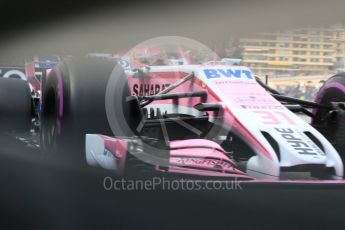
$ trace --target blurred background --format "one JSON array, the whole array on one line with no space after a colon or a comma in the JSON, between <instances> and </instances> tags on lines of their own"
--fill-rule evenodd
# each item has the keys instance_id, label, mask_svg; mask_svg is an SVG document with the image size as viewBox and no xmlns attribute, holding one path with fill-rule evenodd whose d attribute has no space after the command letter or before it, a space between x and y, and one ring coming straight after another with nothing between
<instances>
[{"instance_id":1,"label":"blurred background","mask_svg":"<svg viewBox=\"0 0 345 230\"><path fill-rule=\"evenodd\" d=\"M261 77L266 77L269 79L268 83L279 91L287 95L308 100L314 100L316 94L324 82L331 76L345 71L345 27L341 24L313 26L296 28L292 28L263 33L259 33L246 37L230 39L225 47L223 56L240 58L245 66L250 67L255 74Z\"/></svg>"},{"instance_id":2,"label":"blurred background","mask_svg":"<svg viewBox=\"0 0 345 230\"><path fill-rule=\"evenodd\" d=\"M269 85L288 95L309 100L313 100L318 89L326 79L332 75L345 70L345 26L344 2L335 0L325 1L300 0L284 1L263 0L259 1L241 1L237 0L225 1L148 1L132 2L110 1L73 1L61 0L41 1L37 0L25 1L2 1L1 8L5 10L0 15L0 23L2 30L0 38L0 76L7 74L16 74L20 77L24 67L24 63L37 57L59 55L85 55L89 53L108 53L113 54L128 49L145 40L159 36L183 36L197 40L211 48L222 58L232 58L241 59L242 63L252 69L255 74L263 78L268 77Z\"/></svg>"}]
</instances>

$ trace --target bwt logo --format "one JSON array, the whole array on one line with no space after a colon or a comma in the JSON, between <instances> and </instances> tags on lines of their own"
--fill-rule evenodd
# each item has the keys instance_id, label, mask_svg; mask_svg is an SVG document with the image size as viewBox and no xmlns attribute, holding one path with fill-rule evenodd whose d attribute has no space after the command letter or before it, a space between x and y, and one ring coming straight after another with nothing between
<instances>
[{"instance_id":1,"label":"bwt logo","mask_svg":"<svg viewBox=\"0 0 345 230\"><path fill-rule=\"evenodd\" d=\"M228 78L242 78L253 79L253 76L251 71L250 70L238 69L204 69L203 71L208 79L213 78L227 77Z\"/></svg>"}]
</instances>

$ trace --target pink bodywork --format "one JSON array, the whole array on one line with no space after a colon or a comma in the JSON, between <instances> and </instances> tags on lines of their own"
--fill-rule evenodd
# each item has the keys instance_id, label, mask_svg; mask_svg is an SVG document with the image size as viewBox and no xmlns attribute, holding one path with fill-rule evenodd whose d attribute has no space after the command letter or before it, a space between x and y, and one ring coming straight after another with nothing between
<instances>
[{"instance_id":1,"label":"pink bodywork","mask_svg":"<svg viewBox=\"0 0 345 230\"><path fill-rule=\"evenodd\" d=\"M189 174L193 174L216 177L237 177L243 179L252 179L241 171L237 169L236 164L230 159L226 155L224 149L216 143L208 140L202 139L191 139L189 140L174 141L170 142L170 158L169 162L171 166L168 171L175 173Z\"/></svg>"},{"instance_id":2,"label":"pink bodywork","mask_svg":"<svg viewBox=\"0 0 345 230\"><path fill-rule=\"evenodd\" d=\"M127 140L117 138L107 137L109 136L100 135L104 141L105 148L112 153L113 156L118 160L119 172L122 173L123 173L125 169L125 165L128 149L127 150L128 144Z\"/></svg>"},{"instance_id":3,"label":"pink bodywork","mask_svg":"<svg viewBox=\"0 0 345 230\"><path fill-rule=\"evenodd\" d=\"M151 72L149 77L141 78L136 78L132 76L128 76L131 90L133 94L137 95L140 91L138 85L154 86L159 85L162 91L164 85L175 83L175 82L188 75L189 73L181 71L177 71L175 72ZM268 159L272 160L272 156L269 152L251 133L236 117L231 111L231 109L224 106L224 113L223 115L224 123L234 131L247 140L250 145L255 147L259 151L263 153ZM175 93L199 91L206 91L208 96L206 103L222 103L222 100L209 88L200 80L196 78L183 84L170 92L171 93ZM225 84L222 86L220 81L220 87L227 97L228 100L233 101L232 94L242 91L251 90L251 89L244 88L240 85ZM200 98L182 98L178 100L178 105L193 108L196 104L200 103ZM176 103L172 100L154 101L152 104L171 104ZM255 90L264 90L262 87L255 87ZM278 101L274 101L273 104L281 106ZM154 91L154 95L158 92Z\"/></svg>"},{"instance_id":4,"label":"pink bodywork","mask_svg":"<svg viewBox=\"0 0 345 230\"><path fill-rule=\"evenodd\" d=\"M170 151L168 172L172 174L182 174L192 176L200 176L221 178L226 179L235 178L243 180L247 180L254 179L239 170L238 170L235 163L227 157L223 149L216 143L208 140L200 139L191 139L189 140L174 141L170 142ZM118 161L119 169L120 174L124 172L127 154L129 154L127 148L128 144L127 140L109 137L100 135L104 141L105 147ZM154 167L158 171L163 171L158 164Z\"/></svg>"},{"instance_id":5,"label":"pink bodywork","mask_svg":"<svg viewBox=\"0 0 345 230\"><path fill-rule=\"evenodd\" d=\"M295 120L291 119L284 111L285 107L270 95L260 86L256 82L254 78L232 81L229 79L213 79L205 84L208 79L202 75L193 78L172 90L168 93L181 93L201 91L206 91L207 98L193 97L174 99L153 101L148 107L155 108L160 108L163 113L165 109L170 112L175 113L186 110L187 115L190 112L200 114L194 107L200 103L220 104L223 108L222 113L208 111L209 117L221 116L224 125L243 138L260 156L259 160L250 162L254 166L260 165L260 167L272 169L272 174L264 174L274 177L278 177L279 163L277 158L265 143L260 141L260 135L255 136L256 134L251 127L258 127L258 129L264 125L287 125L285 126L295 125ZM167 173L183 175L191 175L207 177L226 178L239 178L245 180L250 180L254 178L239 170L234 161L228 157L224 150L217 143L203 139L191 139L187 140L176 140L170 142L169 161L169 168L156 166L157 170ZM149 76L136 76L129 72L128 77L132 95L143 96L151 96L155 95L170 85L189 75L191 70L202 70L203 66L187 66L185 70L177 68L173 71L168 68L154 68L150 71ZM121 163L122 170L125 164L127 149L122 147L117 147L119 140L112 138L107 138L105 146ZM250 113L242 113L241 109L252 112L249 115L253 115L251 120L241 114L247 115ZM270 114L278 114L282 121ZM254 126L248 126L252 122ZM256 100L251 100L252 96Z\"/></svg>"}]
</instances>

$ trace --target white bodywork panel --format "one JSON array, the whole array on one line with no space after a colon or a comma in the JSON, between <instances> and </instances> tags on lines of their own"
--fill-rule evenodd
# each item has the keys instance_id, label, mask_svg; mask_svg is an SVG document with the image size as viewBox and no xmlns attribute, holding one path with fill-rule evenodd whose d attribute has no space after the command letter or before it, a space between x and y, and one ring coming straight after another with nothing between
<instances>
[{"instance_id":1,"label":"white bodywork panel","mask_svg":"<svg viewBox=\"0 0 345 230\"><path fill-rule=\"evenodd\" d=\"M247 161L247 173L257 178L264 178L277 179L280 175L280 168L301 165L323 165L327 167L333 167L335 170L335 177L340 179L343 175L343 164L339 155L332 145L315 129L281 104L257 83L252 73L248 68L239 66L214 66L187 65L183 66L169 66L151 67L150 72L181 72L190 73L194 72L197 78L206 84L206 90L213 92L219 99L225 110L232 114L235 119L228 117L224 118L230 127L232 123L236 123L238 129L243 131L247 136L243 136L244 139L249 138L254 139L256 143L250 142L251 146L257 154ZM280 161L277 154L262 132L266 132L275 140L279 147ZM322 144L323 151L305 134L308 132L312 135ZM175 108L182 108L185 113L186 108L182 106L177 107L173 106L174 112L180 112ZM162 104L163 105L156 104L151 106L159 106L167 108L172 105Z\"/></svg>"}]
</instances>

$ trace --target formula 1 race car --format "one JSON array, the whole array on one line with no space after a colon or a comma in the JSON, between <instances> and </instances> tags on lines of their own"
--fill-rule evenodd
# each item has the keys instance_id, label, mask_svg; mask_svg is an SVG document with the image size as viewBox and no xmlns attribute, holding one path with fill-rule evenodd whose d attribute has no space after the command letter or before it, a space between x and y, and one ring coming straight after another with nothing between
<instances>
[{"instance_id":1,"label":"formula 1 race car","mask_svg":"<svg viewBox=\"0 0 345 230\"><path fill-rule=\"evenodd\" d=\"M24 81L16 79L0 79L1 132L9 132L13 130L29 130L40 133L40 150L54 158L72 162L85 162L85 157L88 165L97 166L123 173L153 174L161 173L174 176L198 178L236 178L245 180L260 179L299 179L301 174L308 174L307 178L328 179L342 179L344 174L343 163L345 156L344 148L345 132L345 74L339 74L329 79L320 90L315 103L285 96L266 85L247 68L243 66L219 65L215 63L192 65L154 65L131 69L126 61L96 57L76 58L68 57L61 60L50 70L43 74L38 85L35 77L28 77L28 82L36 81L31 87ZM298 116L299 112L313 118L310 125Z\"/></svg>"}]
</instances>

